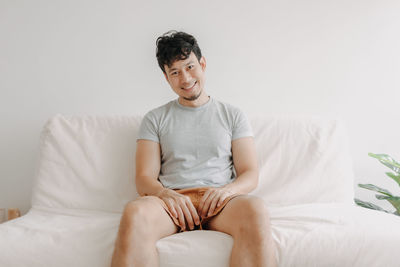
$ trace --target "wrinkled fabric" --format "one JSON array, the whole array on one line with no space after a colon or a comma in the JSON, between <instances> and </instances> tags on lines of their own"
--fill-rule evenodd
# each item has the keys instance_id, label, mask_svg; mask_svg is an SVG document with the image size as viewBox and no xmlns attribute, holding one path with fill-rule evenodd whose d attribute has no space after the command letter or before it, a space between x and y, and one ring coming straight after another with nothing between
<instances>
[{"instance_id":1,"label":"wrinkled fabric","mask_svg":"<svg viewBox=\"0 0 400 267\"><path fill-rule=\"evenodd\" d=\"M289 117L251 117L250 121L253 129L260 171L258 187L250 194L263 198L268 208L273 238L277 248L276 252L280 267L398 267L398 245L400 241L400 217L355 206L354 201L352 160L348 148L346 132L342 123L336 119ZM58 267L85 267L90 266L109 267L122 211L128 202L138 197L134 181L136 140L142 116L70 116L56 115L47 122L43 129L40 141L40 156L33 188L32 208L26 215L0 225L0 266L29 267L53 266ZM230 235L219 232L203 230L199 231L187 231L166 237L156 243L161 267L228 267L233 241Z\"/></svg>"}]
</instances>

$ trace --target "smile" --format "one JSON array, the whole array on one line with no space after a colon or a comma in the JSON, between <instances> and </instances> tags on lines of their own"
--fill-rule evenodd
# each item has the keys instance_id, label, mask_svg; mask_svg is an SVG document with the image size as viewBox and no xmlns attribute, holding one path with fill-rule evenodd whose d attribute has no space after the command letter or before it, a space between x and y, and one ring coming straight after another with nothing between
<instances>
[{"instance_id":1,"label":"smile","mask_svg":"<svg viewBox=\"0 0 400 267\"><path fill-rule=\"evenodd\" d=\"M197 81L190 87L186 88L182 88L180 89L186 90L190 90L194 88L194 87L197 83Z\"/></svg>"}]
</instances>

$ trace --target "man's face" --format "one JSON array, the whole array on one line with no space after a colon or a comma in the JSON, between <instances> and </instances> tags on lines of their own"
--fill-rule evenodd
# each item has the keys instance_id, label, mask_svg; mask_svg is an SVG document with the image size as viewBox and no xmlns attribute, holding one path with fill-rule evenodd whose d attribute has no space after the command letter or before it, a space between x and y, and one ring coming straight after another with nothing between
<instances>
[{"instance_id":1,"label":"man's face","mask_svg":"<svg viewBox=\"0 0 400 267\"><path fill-rule=\"evenodd\" d=\"M168 82L175 93L179 96L181 105L182 104L191 106L194 103L190 103L199 99L204 93L204 75L206 64L204 57L200 58L200 63L197 58L193 52L192 52L188 58L184 60L178 60L173 63L171 67L165 66L165 73L164 74Z\"/></svg>"}]
</instances>

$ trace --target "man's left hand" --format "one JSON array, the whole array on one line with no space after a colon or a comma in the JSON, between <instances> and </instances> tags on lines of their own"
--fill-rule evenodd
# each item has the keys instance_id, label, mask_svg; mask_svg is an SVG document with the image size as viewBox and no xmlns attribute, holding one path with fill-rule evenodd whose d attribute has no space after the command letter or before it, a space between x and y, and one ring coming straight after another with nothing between
<instances>
[{"instance_id":1,"label":"man's left hand","mask_svg":"<svg viewBox=\"0 0 400 267\"><path fill-rule=\"evenodd\" d=\"M217 188L211 188L206 191L203 196L200 202L199 207L198 214L203 218L207 217L211 215L212 215L216 208L217 208L222 205L225 199L229 197L234 194L234 193L225 188L221 187Z\"/></svg>"}]
</instances>

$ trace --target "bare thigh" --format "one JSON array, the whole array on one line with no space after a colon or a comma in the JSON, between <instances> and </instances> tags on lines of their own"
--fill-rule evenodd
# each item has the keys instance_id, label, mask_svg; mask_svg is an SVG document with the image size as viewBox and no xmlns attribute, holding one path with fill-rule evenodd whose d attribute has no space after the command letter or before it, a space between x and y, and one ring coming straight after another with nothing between
<instances>
[{"instance_id":1,"label":"bare thigh","mask_svg":"<svg viewBox=\"0 0 400 267\"><path fill-rule=\"evenodd\" d=\"M241 195L236 197L229 201L220 214L213 218L208 223L205 227L206 229L220 231L232 235L241 228L245 225L248 226L252 224L257 225L259 220L269 224L269 220L267 210L263 202L260 198L248 195Z\"/></svg>"},{"instance_id":2,"label":"bare thigh","mask_svg":"<svg viewBox=\"0 0 400 267\"><path fill-rule=\"evenodd\" d=\"M137 237L149 239L156 241L162 238L173 234L177 232L178 228L163 207L163 202L160 198L153 196L144 196L130 202L126 205L121 221L120 229L121 235L127 234L128 235L135 233L134 238Z\"/></svg>"}]
</instances>

